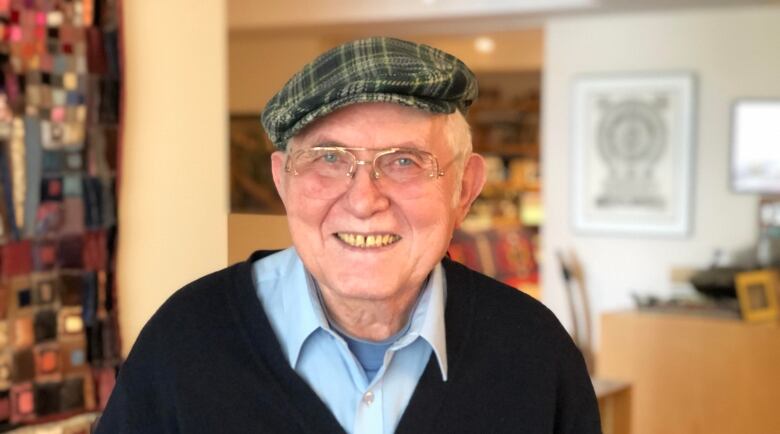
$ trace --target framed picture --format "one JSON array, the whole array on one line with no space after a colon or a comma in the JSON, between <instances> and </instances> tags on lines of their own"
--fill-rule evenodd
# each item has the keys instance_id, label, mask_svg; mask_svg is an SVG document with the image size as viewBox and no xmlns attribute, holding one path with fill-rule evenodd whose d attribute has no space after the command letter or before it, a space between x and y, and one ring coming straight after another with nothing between
<instances>
[{"instance_id":1,"label":"framed picture","mask_svg":"<svg viewBox=\"0 0 780 434\"><path fill-rule=\"evenodd\" d=\"M780 98L776 99L742 99L735 102L732 109L731 176L731 186L736 193L780 194L780 146L776 146L780 141Z\"/></svg>"},{"instance_id":2,"label":"framed picture","mask_svg":"<svg viewBox=\"0 0 780 434\"><path fill-rule=\"evenodd\" d=\"M572 122L573 226L579 232L643 235L683 236L689 234L692 182L694 115L694 77L688 73L669 74L593 75L579 77L574 81Z\"/></svg>"},{"instance_id":3,"label":"framed picture","mask_svg":"<svg viewBox=\"0 0 780 434\"><path fill-rule=\"evenodd\" d=\"M260 122L260 113L255 114L231 114L229 123L230 145L230 188L231 212L275 214L284 214L284 208L274 185L271 170L270 156L275 150L264 132Z\"/></svg>"},{"instance_id":4,"label":"framed picture","mask_svg":"<svg viewBox=\"0 0 780 434\"><path fill-rule=\"evenodd\" d=\"M760 270L750 272L738 273L736 277L737 294L743 319L752 322L775 321L780 317L780 310L778 307L778 285L780 282L780 277L777 271L773 270Z\"/></svg>"}]
</instances>

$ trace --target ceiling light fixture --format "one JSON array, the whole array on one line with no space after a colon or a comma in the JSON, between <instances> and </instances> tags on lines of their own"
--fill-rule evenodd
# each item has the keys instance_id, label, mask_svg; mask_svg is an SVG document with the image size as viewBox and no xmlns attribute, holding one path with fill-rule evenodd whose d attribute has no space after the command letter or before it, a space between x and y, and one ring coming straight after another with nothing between
<instances>
[{"instance_id":1,"label":"ceiling light fixture","mask_svg":"<svg viewBox=\"0 0 780 434\"><path fill-rule=\"evenodd\" d=\"M492 53L495 49L495 42L491 37L482 36L475 39L474 46L478 52L487 54Z\"/></svg>"}]
</instances>

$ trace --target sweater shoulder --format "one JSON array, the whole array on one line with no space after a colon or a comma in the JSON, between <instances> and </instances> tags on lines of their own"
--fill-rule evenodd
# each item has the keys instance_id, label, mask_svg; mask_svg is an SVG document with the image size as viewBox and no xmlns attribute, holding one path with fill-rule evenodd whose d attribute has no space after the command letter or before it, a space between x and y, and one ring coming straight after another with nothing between
<instances>
[{"instance_id":1,"label":"sweater shoulder","mask_svg":"<svg viewBox=\"0 0 780 434\"><path fill-rule=\"evenodd\" d=\"M174 313L182 312L193 312L199 314L203 312L213 312L226 305L235 306L255 300L254 282L252 276L252 268L255 261L277 252L261 250L255 252L245 261L239 262L217 271L205 275L191 282L174 292L159 308L154 317L166 317Z\"/></svg>"},{"instance_id":2,"label":"sweater shoulder","mask_svg":"<svg viewBox=\"0 0 780 434\"><path fill-rule=\"evenodd\" d=\"M526 333L536 336L548 338L553 337L562 342L568 344L571 340L568 333L553 312L541 302L533 297L515 288L469 268L459 263L451 261L446 261L448 293L457 296L473 300L475 320L480 327L494 329L498 333L513 329L522 329Z\"/></svg>"},{"instance_id":3,"label":"sweater shoulder","mask_svg":"<svg viewBox=\"0 0 780 434\"><path fill-rule=\"evenodd\" d=\"M177 290L160 306L147 323L144 329L150 329L157 333L180 332L189 325L202 324L210 324L214 325L227 322L233 316L229 308L242 292L251 291L251 273L249 264L242 262L208 274L193 281Z\"/></svg>"}]
</instances>

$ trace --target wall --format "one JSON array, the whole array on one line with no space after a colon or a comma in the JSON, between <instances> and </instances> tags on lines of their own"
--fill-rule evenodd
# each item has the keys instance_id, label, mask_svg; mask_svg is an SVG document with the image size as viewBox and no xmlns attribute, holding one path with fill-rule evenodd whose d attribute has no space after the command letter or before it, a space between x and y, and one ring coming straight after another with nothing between
<instances>
[{"instance_id":1,"label":"wall","mask_svg":"<svg viewBox=\"0 0 780 434\"><path fill-rule=\"evenodd\" d=\"M555 250L574 248L583 260L595 313L631 306L631 292L666 294L670 291L669 272L672 266L706 267L716 247L729 251L749 247L757 238L756 217L757 197L748 195L736 195L730 192L728 181L730 104L738 97L761 96L780 97L780 6L712 9L708 11L594 16L551 20L546 27L543 111L543 165L545 214L543 258L545 265L543 280L545 301L565 322L569 322L562 284L554 257ZM698 88L692 210L692 230L689 237L678 239L580 235L573 233L570 223L570 102L572 79L581 73L618 72L691 71L696 75Z\"/></svg>"},{"instance_id":2,"label":"wall","mask_svg":"<svg viewBox=\"0 0 780 434\"><path fill-rule=\"evenodd\" d=\"M543 57L543 41L544 35L541 28L531 28L513 31L491 32L476 34L407 34L403 32L396 33L392 32L386 35L410 40L432 46L454 55L460 59L474 71L478 73L483 71L496 72L540 71L542 67ZM479 52L475 49L474 41L477 36L489 36L495 43L495 50L489 53ZM374 35L370 34L361 36L353 35L346 37L326 39L328 48L359 37Z\"/></svg>"},{"instance_id":3,"label":"wall","mask_svg":"<svg viewBox=\"0 0 780 434\"><path fill-rule=\"evenodd\" d=\"M164 300L176 289L197 277L227 265L227 215L228 197L226 107L226 40L225 7L223 2L202 2L196 7L186 0L133 0L124 2L125 106L119 224L118 282L123 352L127 353L144 323Z\"/></svg>"},{"instance_id":4,"label":"wall","mask_svg":"<svg viewBox=\"0 0 780 434\"><path fill-rule=\"evenodd\" d=\"M270 250L286 248L292 244L285 215L267 215L231 213L228 217L228 263L232 264L247 259L251 253L257 250Z\"/></svg>"},{"instance_id":5,"label":"wall","mask_svg":"<svg viewBox=\"0 0 780 434\"><path fill-rule=\"evenodd\" d=\"M323 45L320 38L308 36L294 37L277 37L249 32L231 32L228 40L229 108L231 112L259 113L271 97L285 84L287 80L305 64L321 52Z\"/></svg>"}]
</instances>

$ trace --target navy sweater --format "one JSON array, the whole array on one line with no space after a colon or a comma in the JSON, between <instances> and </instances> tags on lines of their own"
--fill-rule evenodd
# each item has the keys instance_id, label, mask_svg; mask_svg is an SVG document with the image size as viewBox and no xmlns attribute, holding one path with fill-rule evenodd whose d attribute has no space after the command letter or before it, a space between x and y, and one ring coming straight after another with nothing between
<instances>
[{"instance_id":1,"label":"navy sweater","mask_svg":"<svg viewBox=\"0 0 780 434\"><path fill-rule=\"evenodd\" d=\"M283 353L257 296L252 277L252 262L272 252L256 252L249 260L204 277L177 291L146 324L119 374L117 384L96 430L98 434L144 433L336 433L344 431L321 400L290 366ZM431 358L397 427L398 433L524 433L589 434L601 432L596 399L580 353L553 314L533 298L445 258L447 290L445 321L449 367L449 380L443 383L435 356Z\"/></svg>"}]
</instances>

